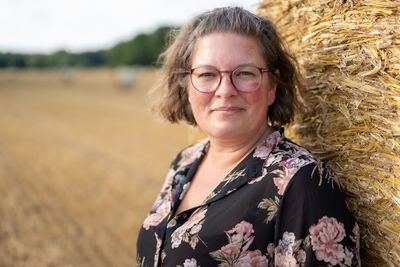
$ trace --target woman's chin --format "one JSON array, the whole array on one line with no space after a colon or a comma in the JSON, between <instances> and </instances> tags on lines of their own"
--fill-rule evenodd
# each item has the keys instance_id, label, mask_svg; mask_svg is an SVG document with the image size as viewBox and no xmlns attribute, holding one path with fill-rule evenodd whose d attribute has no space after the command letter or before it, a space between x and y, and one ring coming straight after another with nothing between
<instances>
[{"instance_id":1,"label":"woman's chin","mask_svg":"<svg viewBox=\"0 0 400 267\"><path fill-rule=\"evenodd\" d=\"M240 138L240 137L245 135L244 127L241 127L237 125L227 124L223 124L225 125L218 125L209 129L205 131L208 135L208 136L212 138L225 139L229 139Z\"/></svg>"}]
</instances>

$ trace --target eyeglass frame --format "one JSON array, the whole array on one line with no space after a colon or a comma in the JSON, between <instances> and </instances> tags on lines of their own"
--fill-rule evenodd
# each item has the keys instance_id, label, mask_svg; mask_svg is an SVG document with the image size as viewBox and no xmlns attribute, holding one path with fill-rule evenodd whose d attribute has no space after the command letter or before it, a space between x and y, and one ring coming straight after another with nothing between
<instances>
[{"instance_id":1,"label":"eyeglass frame","mask_svg":"<svg viewBox=\"0 0 400 267\"><path fill-rule=\"evenodd\" d=\"M241 67L245 67L248 66L257 68L260 71L261 75L265 72L269 72L273 70L274 69L268 68L264 68L251 64L242 64L237 66L232 70L228 70L222 71L211 65L203 65L190 69L190 71L186 71L185 73L190 75L190 80L193 87L198 91L202 93L208 94L213 93L219 88L222 82L223 77L222 74L224 73L229 74L230 79L231 83L234 87L237 90L244 93L249 93L257 91L260 87L259 85L257 89L250 91L244 91L237 88L233 81L232 75L235 71ZM192 78L192 75L195 70L203 67L209 67L213 68L218 72L219 76L219 82L215 89L209 92L205 92L201 91L194 86Z\"/></svg>"}]
</instances>

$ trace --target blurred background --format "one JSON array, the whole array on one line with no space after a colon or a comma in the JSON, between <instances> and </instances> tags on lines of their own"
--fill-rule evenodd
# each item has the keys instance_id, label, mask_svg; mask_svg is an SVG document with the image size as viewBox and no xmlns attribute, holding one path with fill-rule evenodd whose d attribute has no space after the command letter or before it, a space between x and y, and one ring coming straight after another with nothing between
<instances>
[{"instance_id":1,"label":"blurred background","mask_svg":"<svg viewBox=\"0 0 400 267\"><path fill-rule=\"evenodd\" d=\"M178 28L200 12L220 6L237 5L254 12L258 1L239 0L233 1L174 1L82 0L58 1L42 0L32 1L24 0L16 1L6 0L1 2L0 19L0 131L0 266L135 266L137 233L161 186L173 156L190 142L188 126L167 124L150 111L148 92L157 79L159 65L155 63L159 53L165 49L166 36L171 28Z\"/></svg>"}]
</instances>

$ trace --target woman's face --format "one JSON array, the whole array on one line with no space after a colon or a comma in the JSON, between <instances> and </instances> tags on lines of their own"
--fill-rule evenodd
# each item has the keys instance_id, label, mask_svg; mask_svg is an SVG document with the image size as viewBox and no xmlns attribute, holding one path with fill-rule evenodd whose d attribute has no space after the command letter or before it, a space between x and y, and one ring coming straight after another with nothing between
<instances>
[{"instance_id":1,"label":"woman's face","mask_svg":"<svg viewBox=\"0 0 400 267\"><path fill-rule=\"evenodd\" d=\"M216 91L212 93L203 93L196 90L189 81L188 94L189 99L195 119L199 127L210 137L230 139L245 138L250 138L267 127L267 122L266 115L269 107L275 100L276 83L269 79L268 72L262 73L262 81L259 89L252 92L241 92L236 89L231 82L229 75L224 73L220 85ZM261 54L259 42L256 38L227 32L216 32L198 38L194 49L192 69L204 65L210 65L221 71L230 71L243 64L251 64L263 68L268 68Z\"/></svg>"}]
</instances>

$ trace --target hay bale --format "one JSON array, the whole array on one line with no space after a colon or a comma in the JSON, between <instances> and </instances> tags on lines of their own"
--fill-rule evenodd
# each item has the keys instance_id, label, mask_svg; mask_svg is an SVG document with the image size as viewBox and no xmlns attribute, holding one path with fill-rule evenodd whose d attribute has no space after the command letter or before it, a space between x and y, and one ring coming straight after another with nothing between
<instances>
[{"instance_id":1,"label":"hay bale","mask_svg":"<svg viewBox=\"0 0 400 267\"><path fill-rule=\"evenodd\" d=\"M312 151L329 163L340 177L345 187L349 205L360 224L361 232L363 264L369 266L400 266L400 97L400 0L263 0L255 13L269 16L277 25L292 52L298 59L308 92L305 100L309 107L309 112L299 115L295 123L290 130L293 134L292 138Z\"/></svg>"},{"instance_id":2,"label":"hay bale","mask_svg":"<svg viewBox=\"0 0 400 267\"><path fill-rule=\"evenodd\" d=\"M117 83L119 87L125 90L128 90L132 88L135 84L137 80L140 68L136 66L123 66L116 68L115 73Z\"/></svg>"},{"instance_id":3,"label":"hay bale","mask_svg":"<svg viewBox=\"0 0 400 267\"><path fill-rule=\"evenodd\" d=\"M76 68L71 67L61 68L62 76L62 81L65 83L69 84L75 82L76 80L77 73Z\"/></svg>"}]
</instances>

